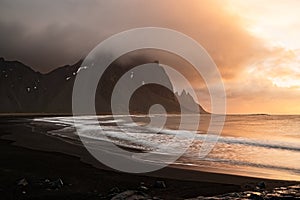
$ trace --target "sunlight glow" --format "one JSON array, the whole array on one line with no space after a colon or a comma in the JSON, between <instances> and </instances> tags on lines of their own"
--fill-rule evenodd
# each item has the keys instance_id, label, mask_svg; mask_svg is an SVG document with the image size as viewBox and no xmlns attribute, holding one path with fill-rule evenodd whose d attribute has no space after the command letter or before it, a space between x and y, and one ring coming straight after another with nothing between
<instances>
[{"instance_id":1,"label":"sunlight glow","mask_svg":"<svg viewBox=\"0 0 300 200\"><path fill-rule=\"evenodd\" d=\"M300 80L290 79L290 77L276 77L274 78L269 78L273 83L275 85L278 87L287 88L291 88L300 89Z\"/></svg>"},{"instance_id":2,"label":"sunlight glow","mask_svg":"<svg viewBox=\"0 0 300 200\"><path fill-rule=\"evenodd\" d=\"M228 0L230 4L230 11L234 12L239 15L247 21L246 29L250 32L257 36L262 38L267 41L269 41L271 45L278 45L288 49L300 49L300 39L299 41L300 29L299 22L300 16L299 9L300 5L300 1L296 1L292 0L285 1L277 0L279 1L267 0L262 1L256 0L247 1L235 0Z\"/></svg>"}]
</instances>

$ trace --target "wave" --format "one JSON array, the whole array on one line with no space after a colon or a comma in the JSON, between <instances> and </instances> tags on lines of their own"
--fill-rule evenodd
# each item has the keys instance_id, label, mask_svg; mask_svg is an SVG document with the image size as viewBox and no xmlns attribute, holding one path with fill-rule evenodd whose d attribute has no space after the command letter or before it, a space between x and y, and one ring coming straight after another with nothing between
<instances>
[{"instance_id":1,"label":"wave","mask_svg":"<svg viewBox=\"0 0 300 200\"><path fill-rule=\"evenodd\" d=\"M176 130L165 128L161 129L155 127L139 126L126 119L133 116L119 116L115 118L110 115L105 116L101 116L95 121L93 116L68 117L58 117L38 118L32 121L32 126L46 126L47 134L78 145L82 145L80 138L83 139L91 146L102 149L106 151L110 151L110 145L104 145L111 142L117 146L127 150L131 150L138 153L133 155L135 159L151 162L180 165L188 167L201 167L226 171L227 170L235 172L240 170L244 173L274 173L280 176L282 172L289 175L299 176L300 172L299 164L300 150L300 145L299 140L287 140L279 141L272 137L273 132L262 132L266 129L257 129L255 136L260 137L259 132L266 133L260 138L251 138L243 137L243 133L235 133L240 137L235 137L227 135L218 135L214 133L207 134L200 131L194 132L187 130ZM199 151L204 141L211 143L218 142L210 154L204 158L199 158ZM184 148L188 148L182 156L174 163L169 163L169 157L175 156ZM234 122L235 116L229 122L242 126L249 118L239 121ZM154 155L150 159L139 152L146 152ZM283 133L278 133L282 138L287 139L288 132ZM132 117L142 118L142 124L145 116L134 116ZM280 116L281 121L287 120ZM263 139L269 136L270 140ZM74 120L76 120L76 128L74 125ZM103 147L98 142L104 143ZM78 136L78 130L81 130ZM113 153L119 153L118 150Z\"/></svg>"},{"instance_id":2,"label":"wave","mask_svg":"<svg viewBox=\"0 0 300 200\"><path fill-rule=\"evenodd\" d=\"M123 140L127 142L129 141L150 146L154 144L150 141L143 141L153 138L153 136L160 137L156 135L161 135L161 137L168 135L171 136L184 136L177 139L193 140L201 142L205 141L208 142L213 142L229 144L236 144L248 146L259 147L273 149L277 149L293 151L300 151L299 145L293 143L259 140L240 137L220 136L215 133L207 134L203 134L203 132L194 132L186 130L159 129L154 127L144 127L136 126L132 123L126 123L126 120L119 119L112 119L112 116L108 115L106 116L101 116L101 121L93 124L89 120L95 118L87 116L83 117L81 116L76 119L80 122L77 126L81 131L81 137L85 137L97 140L107 139L108 136L113 143L115 139L119 142ZM72 135L76 134L74 126L74 117L51 117L47 118L40 118L33 120L36 122L45 122L63 126L58 130L50 131L51 135L56 135L62 137L69 137L73 139ZM118 126L109 126L112 124L118 124ZM99 127L99 123L104 126Z\"/></svg>"}]
</instances>

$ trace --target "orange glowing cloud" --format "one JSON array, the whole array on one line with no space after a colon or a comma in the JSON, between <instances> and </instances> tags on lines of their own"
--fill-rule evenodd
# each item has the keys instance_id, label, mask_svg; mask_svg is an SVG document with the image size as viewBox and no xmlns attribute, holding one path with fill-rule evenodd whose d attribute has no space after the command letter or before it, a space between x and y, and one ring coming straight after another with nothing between
<instances>
[{"instance_id":1,"label":"orange glowing cloud","mask_svg":"<svg viewBox=\"0 0 300 200\"><path fill-rule=\"evenodd\" d=\"M1 31L0 44L0 55L8 59L20 60L42 72L48 72L61 65L74 63L83 57L100 42L113 34L133 28L151 26L170 28L181 32L191 37L200 43L205 48L215 61L222 75L228 98L228 113L300 113L300 93L299 59L300 55L300 28L299 24L300 15L298 11L300 1L296 0L278 1L267 0L263 1L218 0L206 1L193 0L189 1L183 0L159 0L143 1L139 0L117 1L91 0L70 2L65 0L57 1L35 0L19 1L1 0L0 5L0 25ZM160 60L182 70L189 79L197 91L201 104L210 111L210 99L203 83L187 63L169 54Z\"/></svg>"}]
</instances>

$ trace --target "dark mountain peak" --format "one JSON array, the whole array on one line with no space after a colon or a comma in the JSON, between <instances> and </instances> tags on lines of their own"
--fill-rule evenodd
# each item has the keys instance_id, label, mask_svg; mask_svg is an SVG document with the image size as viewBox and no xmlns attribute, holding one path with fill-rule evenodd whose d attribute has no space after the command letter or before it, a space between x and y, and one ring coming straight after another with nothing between
<instances>
[{"instance_id":1,"label":"dark mountain peak","mask_svg":"<svg viewBox=\"0 0 300 200\"><path fill-rule=\"evenodd\" d=\"M183 89L183 90L180 95L181 96L187 96L189 94L186 92L187 91Z\"/></svg>"},{"instance_id":2,"label":"dark mountain peak","mask_svg":"<svg viewBox=\"0 0 300 200\"><path fill-rule=\"evenodd\" d=\"M198 109L200 112L201 113L209 113L203 109L200 105L195 102L195 100L191 94L185 90L183 90L179 95L179 92L176 92L175 94L178 100L184 105L186 110L191 112L195 111L194 112Z\"/></svg>"}]
</instances>

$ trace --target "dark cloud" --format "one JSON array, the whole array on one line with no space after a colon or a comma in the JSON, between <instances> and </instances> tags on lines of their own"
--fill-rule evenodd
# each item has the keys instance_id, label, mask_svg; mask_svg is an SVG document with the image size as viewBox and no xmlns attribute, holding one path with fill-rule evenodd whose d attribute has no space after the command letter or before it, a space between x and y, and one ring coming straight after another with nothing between
<instances>
[{"instance_id":1,"label":"dark cloud","mask_svg":"<svg viewBox=\"0 0 300 200\"><path fill-rule=\"evenodd\" d=\"M225 79L230 79L234 77L249 59L264 53L263 48L259 45L260 41L248 34L237 17L229 14L223 7L222 2L218 1L187 1L183 0L177 1L167 0L163 1L155 0L149 1L143 0L113 1L99 0L56 0L52 1L40 0L1 0L0 5L0 25L1 31L0 40L1 44L0 55L10 59L16 59L22 61L40 71L46 72L58 66L75 62L84 56L101 41L112 34L132 28L147 26L156 26L170 28L180 31L192 37L205 47L218 65Z\"/></svg>"},{"instance_id":2,"label":"dark cloud","mask_svg":"<svg viewBox=\"0 0 300 200\"><path fill-rule=\"evenodd\" d=\"M39 33L28 33L26 28L22 25L18 24L11 24L0 22L0 25L5 32L1 31L0 40L1 45L0 50L0 54L6 58L20 60L29 65L34 66L36 70L45 72L64 64L68 64L77 60L78 60L88 53L89 47L94 41L88 40L84 43L78 43L82 38L80 30L76 27L72 26L60 27L56 25L50 25Z\"/></svg>"}]
</instances>

